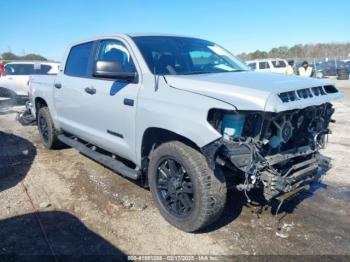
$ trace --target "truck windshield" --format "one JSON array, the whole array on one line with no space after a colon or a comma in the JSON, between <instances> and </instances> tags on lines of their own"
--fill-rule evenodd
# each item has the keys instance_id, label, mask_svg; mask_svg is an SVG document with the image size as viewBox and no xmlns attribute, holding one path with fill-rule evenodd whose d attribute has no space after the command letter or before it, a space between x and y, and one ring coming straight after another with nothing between
<instances>
[{"instance_id":1,"label":"truck windshield","mask_svg":"<svg viewBox=\"0 0 350 262\"><path fill-rule=\"evenodd\" d=\"M151 72L155 74L168 75L179 75L202 74L211 73L234 72L250 70L245 64L234 57L231 53L214 43L199 39L182 37L162 36L138 36L136 37L132 37L142 54Z\"/></svg>"}]
</instances>

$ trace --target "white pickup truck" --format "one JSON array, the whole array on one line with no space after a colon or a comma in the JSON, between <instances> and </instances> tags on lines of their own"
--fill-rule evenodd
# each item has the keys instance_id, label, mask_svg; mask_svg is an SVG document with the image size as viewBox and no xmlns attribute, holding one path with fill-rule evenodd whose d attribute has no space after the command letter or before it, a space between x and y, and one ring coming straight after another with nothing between
<instances>
[{"instance_id":1,"label":"white pickup truck","mask_svg":"<svg viewBox=\"0 0 350 262\"><path fill-rule=\"evenodd\" d=\"M210 224L219 217L225 206L227 188L226 180L235 181L236 188L246 194L248 201L251 188L261 188L264 196L268 200L290 196L307 186L316 179L319 167L318 150L325 145L325 137L330 132L328 126L334 111L329 101L341 97L341 93L332 84L315 79L266 73L255 73L220 46L212 42L194 38L163 35L151 35L121 34L90 39L76 43L68 48L57 76L34 76L30 84L30 109L36 118L40 135L45 146L50 149L56 147L59 141L71 146L107 167L128 178L138 180L151 189L155 203L166 220L183 231L192 232Z\"/></svg>"},{"instance_id":2,"label":"white pickup truck","mask_svg":"<svg viewBox=\"0 0 350 262\"><path fill-rule=\"evenodd\" d=\"M0 78L0 97L17 97L28 96L29 89L28 86L31 75L57 75L59 68L59 63L52 62L38 61L17 61L5 64L4 69L4 74Z\"/></svg>"}]
</instances>

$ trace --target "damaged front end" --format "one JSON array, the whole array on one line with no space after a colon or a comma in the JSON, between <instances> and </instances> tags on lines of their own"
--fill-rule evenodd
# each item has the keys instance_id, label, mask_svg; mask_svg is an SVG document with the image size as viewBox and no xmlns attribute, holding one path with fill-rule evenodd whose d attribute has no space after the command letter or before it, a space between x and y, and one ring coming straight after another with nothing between
<instances>
[{"instance_id":1,"label":"damaged front end","mask_svg":"<svg viewBox=\"0 0 350 262\"><path fill-rule=\"evenodd\" d=\"M209 112L208 121L212 126L223 134L222 138L202 148L202 152L207 158L209 164L213 169L217 165L225 166L230 171L230 175L238 178L237 189L246 193L253 188L263 188L264 199L269 200L283 196L290 196L304 188L316 179L321 164L318 151L324 147L327 136L330 132L329 125L334 110L330 102L317 106L312 106L302 109L296 109L278 113L260 112L231 112L214 109Z\"/></svg>"}]
</instances>

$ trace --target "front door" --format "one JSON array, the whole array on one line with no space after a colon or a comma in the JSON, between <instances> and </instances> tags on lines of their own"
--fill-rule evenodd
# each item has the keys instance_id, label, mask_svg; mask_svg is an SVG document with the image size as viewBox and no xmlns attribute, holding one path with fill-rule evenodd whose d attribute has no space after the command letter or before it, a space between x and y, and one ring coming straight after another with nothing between
<instances>
[{"instance_id":1,"label":"front door","mask_svg":"<svg viewBox=\"0 0 350 262\"><path fill-rule=\"evenodd\" d=\"M75 98L69 98L74 109L75 127L84 139L106 150L133 161L136 157L135 148L135 126L136 104L140 84L124 80L101 78L94 77L93 74L94 65L96 61L118 61L122 66L124 71L133 72L136 70L130 53L126 45L121 41L115 39L98 41L94 54L90 57L91 61L91 69L88 78L82 78L69 88L72 90L76 89L78 92L71 92L70 96L75 96Z\"/></svg>"}]
</instances>

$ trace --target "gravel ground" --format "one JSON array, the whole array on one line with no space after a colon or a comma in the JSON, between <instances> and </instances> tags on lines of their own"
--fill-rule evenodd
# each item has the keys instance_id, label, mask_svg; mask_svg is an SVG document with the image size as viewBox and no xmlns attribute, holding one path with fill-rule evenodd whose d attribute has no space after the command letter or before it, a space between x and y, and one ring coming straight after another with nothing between
<instances>
[{"instance_id":1,"label":"gravel ground","mask_svg":"<svg viewBox=\"0 0 350 262\"><path fill-rule=\"evenodd\" d=\"M162 218L153 204L150 192L133 182L119 176L91 160L83 156L73 149L65 148L59 150L49 151L42 146L35 126L24 127L15 121L16 114L22 107L11 107L6 100L0 100L0 254L36 254L49 255L53 253L58 257L62 255L99 255L104 254L123 255L188 255L192 254L219 255L243 255L248 254L261 255L272 254L313 255L336 254L350 255L350 161L346 161L350 151L350 81L337 81L337 85L344 93L345 97L335 103L336 111L335 115L336 123L332 125L333 134L329 138L328 148L321 153L331 159L333 167L327 173L322 182L314 185L311 189L297 197L283 206L278 230L277 221L269 207L263 210L247 205L243 196L234 190L228 193L228 204L221 219L211 227L196 234L184 233L171 226Z\"/></svg>"}]
</instances>

